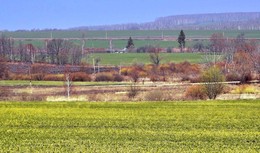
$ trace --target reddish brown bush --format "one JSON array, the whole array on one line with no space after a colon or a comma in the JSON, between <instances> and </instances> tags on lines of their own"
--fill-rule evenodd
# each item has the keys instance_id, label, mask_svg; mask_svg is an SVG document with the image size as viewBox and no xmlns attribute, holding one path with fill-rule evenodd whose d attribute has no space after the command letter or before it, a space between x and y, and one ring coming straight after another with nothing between
<instances>
[{"instance_id":1,"label":"reddish brown bush","mask_svg":"<svg viewBox=\"0 0 260 153\"><path fill-rule=\"evenodd\" d=\"M112 79L116 82L121 82L125 79L124 78L122 75L118 74L115 74L113 75L114 79Z\"/></svg>"},{"instance_id":2,"label":"reddish brown bush","mask_svg":"<svg viewBox=\"0 0 260 153\"><path fill-rule=\"evenodd\" d=\"M60 74L49 74L45 75L43 80L48 81L63 81L64 80L64 76Z\"/></svg>"},{"instance_id":3,"label":"reddish brown bush","mask_svg":"<svg viewBox=\"0 0 260 153\"><path fill-rule=\"evenodd\" d=\"M171 72L172 73L176 71L176 64L174 63L170 63L168 64L169 72Z\"/></svg>"},{"instance_id":4,"label":"reddish brown bush","mask_svg":"<svg viewBox=\"0 0 260 153\"><path fill-rule=\"evenodd\" d=\"M204 87L200 85L195 85L197 86L192 86L190 87L186 90L185 97L190 100L200 100L198 99L203 100L207 98L207 96L205 90L205 88Z\"/></svg>"},{"instance_id":5,"label":"reddish brown bush","mask_svg":"<svg viewBox=\"0 0 260 153\"><path fill-rule=\"evenodd\" d=\"M202 82L202 80L200 76L198 75L187 75L183 74L182 76L181 74L182 81L190 81L191 83L195 83Z\"/></svg>"},{"instance_id":6,"label":"reddish brown bush","mask_svg":"<svg viewBox=\"0 0 260 153\"><path fill-rule=\"evenodd\" d=\"M183 62L175 65L175 70L177 73L181 73L189 75L190 74L194 74L192 75L196 74L199 74L201 72L200 69L199 65L197 64L192 64L186 61L187 62Z\"/></svg>"},{"instance_id":7,"label":"reddish brown bush","mask_svg":"<svg viewBox=\"0 0 260 153\"><path fill-rule=\"evenodd\" d=\"M6 60L2 57L0 55L0 81L2 79L6 79L5 74L6 76L7 71L7 67Z\"/></svg>"},{"instance_id":8,"label":"reddish brown bush","mask_svg":"<svg viewBox=\"0 0 260 153\"><path fill-rule=\"evenodd\" d=\"M137 82L139 78L140 77L138 72L134 70L130 72L129 76L132 78L133 82Z\"/></svg>"},{"instance_id":9,"label":"reddish brown bush","mask_svg":"<svg viewBox=\"0 0 260 153\"><path fill-rule=\"evenodd\" d=\"M21 74L13 74L9 75L9 78L7 79L14 80L30 80L30 76L29 75Z\"/></svg>"},{"instance_id":10,"label":"reddish brown bush","mask_svg":"<svg viewBox=\"0 0 260 153\"><path fill-rule=\"evenodd\" d=\"M43 80L45 75L42 73L35 73L37 74L32 74L31 77L32 80L38 81L42 81Z\"/></svg>"},{"instance_id":11,"label":"reddish brown bush","mask_svg":"<svg viewBox=\"0 0 260 153\"><path fill-rule=\"evenodd\" d=\"M165 100L165 96L163 92L159 90L155 90L157 91L151 91L147 93L146 92L145 99L145 100L150 101L164 101Z\"/></svg>"},{"instance_id":12,"label":"reddish brown bush","mask_svg":"<svg viewBox=\"0 0 260 153\"><path fill-rule=\"evenodd\" d=\"M250 55L250 54L244 51L239 51L235 53L234 58L235 67L234 67L233 71L239 74L240 79L241 83L246 83L248 81L252 80L252 76L251 73L254 67L254 64Z\"/></svg>"},{"instance_id":13,"label":"reddish brown bush","mask_svg":"<svg viewBox=\"0 0 260 153\"><path fill-rule=\"evenodd\" d=\"M197 83L202 82L202 80L201 76L191 76L190 78L190 82L193 83Z\"/></svg>"},{"instance_id":14,"label":"reddish brown bush","mask_svg":"<svg viewBox=\"0 0 260 153\"><path fill-rule=\"evenodd\" d=\"M186 75L182 75L181 77L181 81L189 81L190 79L190 77Z\"/></svg>"},{"instance_id":15,"label":"reddish brown bush","mask_svg":"<svg viewBox=\"0 0 260 153\"><path fill-rule=\"evenodd\" d=\"M239 75L236 73L230 73L226 74L225 78L226 76L226 81L239 81L240 79Z\"/></svg>"},{"instance_id":16,"label":"reddish brown bush","mask_svg":"<svg viewBox=\"0 0 260 153\"><path fill-rule=\"evenodd\" d=\"M130 85L130 88L128 94L127 93L128 98L135 98L138 94L140 90L135 84L131 84L133 85Z\"/></svg>"},{"instance_id":17,"label":"reddish brown bush","mask_svg":"<svg viewBox=\"0 0 260 153\"><path fill-rule=\"evenodd\" d=\"M166 81L165 80L165 78L163 76L157 75L153 75L149 76L149 77L152 82Z\"/></svg>"},{"instance_id":18,"label":"reddish brown bush","mask_svg":"<svg viewBox=\"0 0 260 153\"><path fill-rule=\"evenodd\" d=\"M100 73L96 75L95 81L100 82L107 82L105 81L109 82L107 81L113 81L114 79L112 74L108 73Z\"/></svg>"},{"instance_id":19,"label":"reddish brown bush","mask_svg":"<svg viewBox=\"0 0 260 153\"><path fill-rule=\"evenodd\" d=\"M11 92L10 89L4 88L1 87L0 90L0 100L4 100L9 99L7 98L11 96Z\"/></svg>"},{"instance_id":20,"label":"reddish brown bush","mask_svg":"<svg viewBox=\"0 0 260 153\"><path fill-rule=\"evenodd\" d=\"M75 72L77 73L72 73L72 81L86 81L90 82L91 81L91 77L87 74L83 72Z\"/></svg>"},{"instance_id":21,"label":"reddish brown bush","mask_svg":"<svg viewBox=\"0 0 260 153\"><path fill-rule=\"evenodd\" d=\"M252 76L251 72L247 72L249 73L245 73L240 76L240 79L241 83L245 83L253 80L253 76Z\"/></svg>"}]
</instances>

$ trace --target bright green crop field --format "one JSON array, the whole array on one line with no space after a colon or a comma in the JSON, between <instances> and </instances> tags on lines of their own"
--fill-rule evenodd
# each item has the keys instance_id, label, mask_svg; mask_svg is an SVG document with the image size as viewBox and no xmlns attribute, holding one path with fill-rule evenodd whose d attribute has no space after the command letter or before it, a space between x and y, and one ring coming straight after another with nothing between
<instances>
[{"instance_id":1,"label":"bright green crop field","mask_svg":"<svg viewBox=\"0 0 260 153\"><path fill-rule=\"evenodd\" d=\"M260 152L260 100L251 101L247 101L208 101L186 102L107 102L109 103L99 102L91 103L85 102L0 102L0 152L124 152L219 152Z\"/></svg>"},{"instance_id":2,"label":"bright green crop field","mask_svg":"<svg viewBox=\"0 0 260 153\"><path fill-rule=\"evenodd\" d=\"M99 58L101 59L100 64L103 65L127 65L131 65L135 63L150 64L151 64L149 53L95 53L82 60L84 61L88 61L86 62L92 64L94 58ZM201 63L205 62L203 59L204 54L200 53L160 53L161 63L167 63L171 62L178 63L186 61L193 63Z\"/></svg>"}]
</instances>

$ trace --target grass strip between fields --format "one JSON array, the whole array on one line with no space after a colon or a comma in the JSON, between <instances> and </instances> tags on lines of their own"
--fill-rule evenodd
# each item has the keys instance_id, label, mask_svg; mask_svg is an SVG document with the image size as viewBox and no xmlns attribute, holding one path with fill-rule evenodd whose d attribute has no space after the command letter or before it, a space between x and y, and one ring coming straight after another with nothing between
<instances>
[{"instance_id":1,"label":"grass strip between fields","mask_svg":"<svg viewBox=\"0 0 260 153\"><path fill-rule=\"evenodd\" d=\"M127 85L130 83L122 82L73 82L73 85L80 86L99 86L116 85ZM30 81L26 80L1 80L0 82L0 86L30 86ZM33 81L31 82L32 86L61 86L65 85L65 82L61 81Z\"/></svg>"}]
</instances>

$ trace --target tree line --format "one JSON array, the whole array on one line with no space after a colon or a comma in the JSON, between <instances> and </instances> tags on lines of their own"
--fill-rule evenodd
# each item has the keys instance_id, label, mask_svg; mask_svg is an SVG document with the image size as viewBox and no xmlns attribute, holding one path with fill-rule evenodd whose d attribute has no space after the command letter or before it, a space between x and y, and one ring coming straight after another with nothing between
<instances>
[{"instance_id":1,"label":"tree line","mask_svg":"<svg viewBox=\"0 0 260 153\"><path fill-rule=\"evenodd\" d=\"M77 65L81 63L81 60L83 56L83 49L78 45L70 41L62 39L54 39L47 41L45 46L41 48L37 47L30 43L23 43L22 41L16 42L11 38L9 38L3 35L1 35L0 42L0 56L10 62L15 62L38 63L46 63L62 65L69 64L73 65Z\"/></svg>"}]
</instances>

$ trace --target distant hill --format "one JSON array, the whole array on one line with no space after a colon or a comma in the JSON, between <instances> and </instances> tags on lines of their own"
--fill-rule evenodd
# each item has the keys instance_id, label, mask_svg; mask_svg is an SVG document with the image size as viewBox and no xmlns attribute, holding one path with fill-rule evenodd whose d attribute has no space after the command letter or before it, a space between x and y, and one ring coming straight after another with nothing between
<instances>
[{"instance_id":1,"label":"distant hill","mask_svg":"<svg viewBox=\"0 0 260 153\"><path fill-rule=\"evenodd\" d=\"M231 30L260 30L260 12L250 12L244 13L241 12L237 13L219 13L205 14L183 15L178 15L165 17L161 17L152 22L142 23L131 23L121 24L109 25L91 26L87 26L71 28L68 30L176 30L180 29L191 30L224 30L222 29Z\"/></svg>"}]
</instances>

